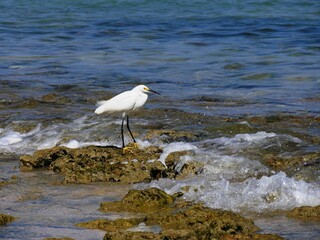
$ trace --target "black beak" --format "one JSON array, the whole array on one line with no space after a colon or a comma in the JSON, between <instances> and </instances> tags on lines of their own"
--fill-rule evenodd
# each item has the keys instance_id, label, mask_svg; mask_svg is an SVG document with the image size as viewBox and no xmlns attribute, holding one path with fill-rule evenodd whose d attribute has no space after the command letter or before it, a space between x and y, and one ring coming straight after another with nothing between
<instances>
[{"instance_id":1,"label":"black beak","mask_svg":"<svg viewBox=\"0 0 320 240\"><path fill-rule=\"evenodd\" d=\"M148 91L156 94L161 95L160 93L150 89Z\"/></svg>"}]
</instances>

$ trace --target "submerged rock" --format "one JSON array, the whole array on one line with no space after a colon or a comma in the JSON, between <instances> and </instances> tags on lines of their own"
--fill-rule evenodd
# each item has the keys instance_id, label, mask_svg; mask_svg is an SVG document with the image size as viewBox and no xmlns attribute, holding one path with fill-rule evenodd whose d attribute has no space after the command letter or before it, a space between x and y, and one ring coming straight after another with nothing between
<instances>
[{"instance_id":1,"label":"submerged rock","mask_svg":"<svg viewBox=\"0 0 320 240\"><path fill-rule=\"evenodd\" d=\"M298 180L303 180L307 182L318 181L320 180L320 152L312 152L314 153L301 154L298 156L286 156L288 157L276 156L271 154L267 154L262 158L262 162L266 165L274 170L279 171L284 171L289 177L293 177Z\"/></svg>"},{"instance_id":2,"label":"submerged rock","mask_svg":"<svg viewBox=\"0 0 320 240\"><path fill-rule=\"evenodd\" d=\"M53 148L36 151L33 155L25 155L20 157L20 170L27 171L38 169L49 169L53 171L61 173L64 177L64 183L79 183L100 182L104 181L111 182L134 183L147 182L164 177L176 178L178 175L185 176L192 174L198 174L201 170L201 166L196 164L186 163L182 164L183 171L177 173L174 167L180 162L178 158L171 160L170 167L164 166L162 162L158 161L162 152L162 148L152 146L142 149L132 148L132 151L123 154L122 149L110 146L105 147L97 146L90 146L76 149L72 149L62 146L58 146Z\"/></svg>"},{"instance_id":3,"label":"submerged rock","mask_svg":"<svg viewBox=\"0 0 320 240\"><path fill-rule=\"evenodd\" d=\"M0 226L6 225L6 224L11 222L15 220L16 219L12 216L4 214L0 214Z\"/></svg>"},{"instance_id":4,"label":"submerged rock","mask_svg":"<svg viewBox=\"0 0 320 240\"><path fill-rule=\"evenodd\" d=\"M186 141L193 141L199 138L199 134L197 134L193 132L181 131L170 130L156 129L152 129L154 130L149 130L145 137L145 139L150 140L155 138L159 138L160 139L164 142Z\"/></svg>"},{"instance_id":5,"label":"submerged rock","mask_svg":"<svg viewBox=\"0 0 320 240\"><path fill-rule=\"evenodd\" d=\"M310 206L304 206L295 208L287 213L287 216L291 217L295 217L300 218L311 219L309 218L320 220L320 205L312 207Z\"/></svg>"},{"instance_id":6,"label":"submerged rock","mask_svg":"<svg viewBox=\"0 0 320 240\"><path fill-rule=\"evenodd\" d=\"M49 238L45 238L42 240L76 240L73 238L65 237L59 238L51 237Z\"/></svg>"},{"instance_id":7,"label":"submerged rock","mask_svg":"<svg viewBox=\"0 0 320 240\"><path fill-rule=\"evenodd\" d=\"M70 103L71 101L70 99L64 96L59 96L59 95L55 93L51 93L51 94L44 95L41 100L47 103L64 104Z\"/></svg>"},{"instance_id":8,"label":"submerged rock","mask_svg":"<svg viewBox=\"0 0 320 240\"><path fill-rule=\"evenodd\" d=\"M77 227L80 227L92 229L100 229L113 232L118 230L119 229L127 229L136 226L143 221L143 219L137 218L131 218L129 219L118 219L114 220L100 219L88 222L84 222L76 224Z\"/></svg>"},{"instance_id":9,"label":"submerged rock","mask_svg":"<svg viewBox=\"0 0 320 240\"><path fill-rule=\"evenodd\" d=\"M109 202L101 203L100 209L104 212L114 211L119 212L133 212L142 214L140 218L109 220L97 220L90 222L77 224L77 226L100 229L108 231L103 240L138 239L283 239L275 235L270 235L256 234L259 229L252 221L232 212L205 207L201 204L190 203L172 196L157 188L151 188L144 190L130 190L126 196L119 202ZM160 232L142 232L129 229L137 225L144 224L148 226L157 226L161 228Z\"/></svg>"},{"instance_id":10,"label":"submerged rock","mask_svg":"<svg viewBox=\"0 0 320 240\"><path fill-rule=\"evenodd\" d=\"M180 151L169 153L165 160L165 162L167 169L168 177L170 178L181 179L185 178L189 176L197 175L202 173L204 168L204 164L203 162L191 161L183 162L180 158L187 156L191 156L191 158L194 154L192 151L188 150L184 151Z\"/></svg>"}]
</instances>

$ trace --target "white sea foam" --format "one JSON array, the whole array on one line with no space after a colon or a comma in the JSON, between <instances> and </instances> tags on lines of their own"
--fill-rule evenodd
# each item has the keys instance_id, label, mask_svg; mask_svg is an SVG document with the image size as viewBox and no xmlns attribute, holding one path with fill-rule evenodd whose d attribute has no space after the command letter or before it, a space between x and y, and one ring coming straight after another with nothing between
<instances>
[{"instance_id":1,"label":"white sea foam","mask_svg":"<svg viewBox=\"0 0 320 240\"><path fill-rule=\"evenodd\" d=\"M97 131L99 127L97 123L92 121L88 121L86 116L69 123L60 123L46 127L42 127L39 123L36 128L26 133L20 133L11 129L10 124L7 128L1 129L0 136L0 152L7 153L26 154L30 154L37 150L42 149L51 148L58 145L62 145L72 147L77 147L86 146L92 144L97 145L110 144L106 141L93 141L92 132ZM71 139L67 142L65 142L65 139Z\"/></svg>"},{"instance_id":2,"label":"white sea foam","mask_svg":"<svg viewBox=\"0 0 320 240\"><path fill-rule=\"evenodd\" d=\"M254 176L257 176L261 174L267 174L270 170L264 165L260 162L256 160L251 160L247 158L239 156L231 156L227 155L219 154L212 152L203 158L203 161L205 161L204 173L212 176L218 179L229 179L227 180L236 179L241 179ZM200 162L201 155L197 158Z\"/></svg>"},{"instance_id":3,"label":"white sea foam","mask_svg":"<svg viewBox=\"0 0 320 240\"><path fill-rule=\"evenodd\" d=\"M194 150L198 148L194 145L189 143L181 142L174 142L166 145L162 145L163 149L163 153L161 155L159 159L159 161L163 163L164 166L165 164L165 160L169 154L173 152L189 150Z\"/></svg>"},{"instance_id":4,"label":"white sea foam","mask_svg":"<svg viewBox=\"0 0 320 240\"><path fill-rule=\"evenodd\" d=\"M210 139L203 142L204 145L212 145L217 146L220 148L230 148L239 149L244 148L250 146L258 146L262 144L265 144L271 141L271 140L275 141L279 144L281 144L281 141L290 141L296 143L301 143L301 140L295 137L294 137L287 135L280 135L273 133L269 133L261 131L256 133L250 134L238 134L233 137L230 138L224 137L214 139Z\"/></svg>"},{"instance_id":5,"label":"white sea foam","mask_svg":"<svg viewBox=\"0 0 320 240\"><path fill-rule=\"evenodd\" d=\"M2 129L0 137L0 147L4 147L19 143L25 140L26 139L31 137L39 132L41 128L41 126L39 123L34 129L26 133L22 133L16 132L10 129Z\"/></svg>"},{"instance_id":6,"label":"white sea foam","mask_svg":"<svg viewBox=\"0 0 320 240\"><path fill-rule=\"evenodd\" d=\"M178 181L168 179L151 182L151 185L159 187L170 193L181 191L182 187L189 186L190 190L184 194L186 199L200 201L211 207L220 208L236 211L251 211L262 212L267 210L288 209L303 205L320 205L320 190L319 186L290 178L281 172L270 176L270 170L259 161L251 159L247 156L238 155L239 150L243 150L254 147L267 146L275 143L280 145L289 141L300 144L300 139L285 135L280 135L273 133L260 132L252 134L239 134L229 138L225 137L207 140L196 143L175 142L168 144L157 142L163 149L160 160L163 164L170 153L177 151L192 150L193 154L181 157L180 165L175 166L178 172L184 163L191 161L196 161L204 163L204 172L192 178ZM114 142L107 140L103 141L99 139L101 128L109 130L109 123L102 126L85 117L68 124L61 123L44 128L40 124L34 129L26 133L21 133L14 131L9 127L0 129L0 148L1 152L29 153L41 148L46 148L61 145L71 148L76 148L91 145L96 145L100 146L114 144ZM138 144L144 147L149 146L151 142L138 140ZM232 149L231 153L225 149ZM259 178L262 174L266 176ZM70 139L66 143L65 139Z\"/></svg>"},{"instance_id":7,"label":"white sea foam","mask_svg":"<svg viewBox=\"0 0 320 240\"><path fill-rule=\"evenodd\" d=\"M61 146L64 146L70 148L79 148L88 146L92 145L97 146L104 146L109 145L111 144L107 141L103 141L97 142L99 141L91 142L83 142L75 140L70 140L70 141L64 144L61 144Z\"/></svg>"},{"instance_id":8,"label":"white sea foam","mask_svg":"<svg viewBox=\"0 0 320 240\"><path fill-rule=\"evenodd\" d=\"M242 211L249 212L261 212L279 210L287 210L304 205L311 206L315 206L320 204L320 187L314 184L298 181L291 178L287 177L285 173L281 172L271 176L265 176L259 179L255 178L250 178L242 182L233 182L225 179L219 180L212 180L209 175L198 176L194 178L178 181L161 180L152 182L150 186L162 188L170 194L180 191L182 187L189 186L189 191L184 194L184 199L203 202L208 206L238 212ZM137 187L145 187L142 184Z\"/></svg>"},{"instance_id":9,"label":"white sea foam","mask_svg":"<svg viewBox=\"0 0 320 240\"><path fill-rule=\"evenodd\" d=\"M207 206L240 212L241 211L251 211L258 212L271 211L281 209L289 209L304 205L314 206L320 204L320 187L315 184L296 180L287 176L285 173L281 172L275 174L267 167L260 162L237 154L239 149L243 150L257 146L268 145L276 141L280 144L290 141L296 143L300 143L300 139L285 135L280 135L273 133L260 132L252 134L241 134L237 135L232 138L221 138L206 140L190 146L194 153L181 158L181 164L185 161L198 161L204 163L204 170L202 174L184 180L174 181L166 179L162 179L148 184L137 185L138 188L142 187L152 186L161 188L171 194L181 191L183 187L187 186L190 190L183 196L188 200L192 200L204 202ZM166 146L166 150L161 157L163 162L168 153L181 149L175 143ZM220 147L223 145L236 150L231 153ZM189 146L179 143L183 146Z\"/></svg>"}]
</instances>

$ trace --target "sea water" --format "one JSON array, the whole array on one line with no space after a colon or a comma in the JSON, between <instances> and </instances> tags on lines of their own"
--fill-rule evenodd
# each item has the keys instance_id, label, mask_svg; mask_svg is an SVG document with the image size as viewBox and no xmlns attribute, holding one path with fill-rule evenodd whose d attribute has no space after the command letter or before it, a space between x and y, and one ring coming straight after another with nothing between
<instances>
[{"instance_id":1,"label":"sea water","mask_svg":"<svg viewBox=\"0 0 320 240\"><path fill-rule=\"evenodd\" d=\"M320 137L319 128L311 123L302 130L295 130L293 125L287 129L259 130L246 121L239 120L239 124L254 130L241 133L218 134L210 130L216 123L211 118L225 119L283 115L304 118L318 118L320 111L319 25L320 1L281 1L199 1L89 0L73 1L1 0L0 5L0 134L1 179L8 180L13 175L18 175L21 180L16 184L1 188L0 210L20 217L19 221L0 230L0 236L4 239L39 239L49 236L55 237L56 227L63 236L77 235L81 239L102 239L103 233L77 229L73 225L81 220L87 220L102 215L96 210L101 201L120 198L126 191L112 195L113 190L100 185L80 186L52 186L50 178L55 181L56 176L45 173L21 173L17 170L18 156L58 145L74 148L90 145L122 145L119 133L121 122L120 116L94 116L96 101L105 99L142 83L159 92L162 96L151 96L141 114L132 117L132 128L139 133L137 140L140 146L158 145L164 149L159 161L164 162L167 155L174 151L189 150L194 154L182 157L181 164L190 161L198 161L205 165L202 174L182 180L161 180L133 186L137 188L156 186L170 193L177 192L187 186L190 190L184 194L185 199L202 202L207 206L249 214L260 214L277 210L287 210L303 205L314 206L320 204L320 192L319 181L305 182L294 178L281 171L275 172L260 162L261 155L256 152L274 149L287 157L303 149L320 150L316 140L312 146L297 134L293 136L291 132L306 133L314 137ZM310 222L297 233L291 228L297 224L281 217L273 220L259 219L262 229L281 234L282 230L272 225L272 220L285 225L284 235L290 239L309 239L320 234L319 225ZM145 131L154 127L196 132L203 136L193 141L181 140L169 142L159 138L144 139ZM186 113L190 122L181 120L181 112ZM287 151L287 146L297 146L293 151ZM52 207L44 211L43 206ZM177 165L177 172L183 166Z\"/></svg>"}]
</instances>

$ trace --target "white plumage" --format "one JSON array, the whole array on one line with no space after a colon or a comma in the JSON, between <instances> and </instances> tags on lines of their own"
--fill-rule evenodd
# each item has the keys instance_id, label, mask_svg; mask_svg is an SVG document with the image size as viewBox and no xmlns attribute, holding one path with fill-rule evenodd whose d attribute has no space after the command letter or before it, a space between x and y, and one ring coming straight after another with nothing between
<instances>
[{"instance_id":1,"label":"white plumage","mask_svg":"<svg viewBox=\"0 0 320 240\"><path fill-rule=\"evenodd\" d=\"M129 113L133 111L142 107L146 102L148 98L148 93L152 92L158 94L159 93L150 89L144 85L139 85L132 89L133 90L123 92L106 101L98 101L98 107L95 111L96 114L109 113L115 113L117 112L122 113L122 121L121 130L123 147L124 149L124 145L123 126L125 117L127 116L127 127L132 138L135 143L136 142L131 132L129 125Z\"/></svg>"},{"instance_id":2,"label":"white plumage","mask_svg":"<svg viewBox=\"0 0 320 240\"><path fill-rule=\"evenodd\" d=\"M110 99L106 101L102 101L98 102L99 107L95 110L95 114L100 114L105 112L109 113L120 112L127 114L130 112L135 110L143 106L146 102L148 98L148 96L145 92L150 92L150 89L143 85L139 85L131 90L132 91L126 91L117 95Z\"/></svg>"}]
</instances>

